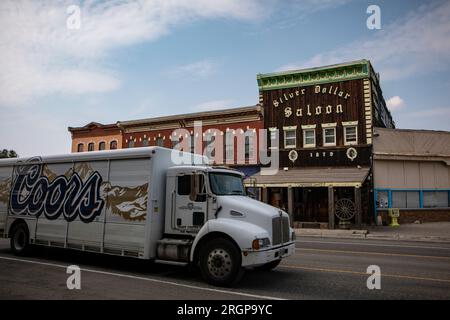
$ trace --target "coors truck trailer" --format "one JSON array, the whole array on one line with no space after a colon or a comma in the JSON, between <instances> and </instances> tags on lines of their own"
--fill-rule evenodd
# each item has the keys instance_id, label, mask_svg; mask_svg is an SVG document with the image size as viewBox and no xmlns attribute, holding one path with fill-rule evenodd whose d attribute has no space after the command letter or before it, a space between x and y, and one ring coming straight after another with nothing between
<instances>
[{"instance_id":1,"label":"coors truck trailer","mask_svg":"<svg viewBox=\"0 0 450 320\"><path fill-rule=\"evenodd\" d=\"M205 157L158 147L79 153L69 155L0 160L0 235L10 238L11 250L18 255L26 254L33 244L153 260L160 263L183 265L198 265L205 280L213 285L229 285L238 281L244 269L255 267L266 269L275 268L281 260L294 252L294 233L290 226L287 213L246 196L240 172L226 168L208 166ZM175 165L171 153L176 152L189 159L187 164Z\"/></svg>"}]
</instances>

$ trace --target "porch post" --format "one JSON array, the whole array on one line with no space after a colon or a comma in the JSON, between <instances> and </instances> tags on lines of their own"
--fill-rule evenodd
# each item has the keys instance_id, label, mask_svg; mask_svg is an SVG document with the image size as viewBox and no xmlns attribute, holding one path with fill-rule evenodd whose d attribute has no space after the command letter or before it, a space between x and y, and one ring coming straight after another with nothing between
<instances>
[{"instance_id":1,"label":"porch post","mask_svg":"<svg viewBox=\"0 0 450 320\"><path fill-rule=\"evenodd\" d=\"M293 193L293 189L292 187L288 187L288 215L289 213L291 227L293 227Z\"/></svg>"},{"instance_id":2,"label":"porch post","mask_svg":"<svg viewBox=\"0 0 450 320\"><path fill-rule=\"evenodd\" d=\"M334 217L334 188L331 186L329 186L328 189L328 206L329 224L329 229L333 229L335 228Z\"/></svg>"},{"instance_id":3,"label":"porch post","mask_svg":"<svg viewBox=\"0 0 450 320\"><path fill-rule=\"evenodd\" d=\"M358 229L361 229L361 219L362 221L361 212L361 188L359 187L355 187L354 192L355 192L354 196L355 200L355 210L356 208L355 217L355 223Z\"/></svg>"}]
</instances>

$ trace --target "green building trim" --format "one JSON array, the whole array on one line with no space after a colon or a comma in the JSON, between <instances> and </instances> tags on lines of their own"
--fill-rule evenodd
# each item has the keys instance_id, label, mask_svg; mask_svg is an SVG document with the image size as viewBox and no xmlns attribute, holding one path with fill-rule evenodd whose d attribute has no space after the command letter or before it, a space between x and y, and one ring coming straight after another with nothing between
<instances>
[{"instance_id":1,"label":"green building trim","mask_svg":"<svg viewBox=\"0 0 450 320\"><path fill-rule=\"evenodd\" d=\"M344 81L367 78L371 76L372 69L368 60L361 60L351 62L321 67L304 69L291 71L262 74L257 75L258 86L260 91L306 86L318 84L329 83Z\"/></svg>"}]
</instances>

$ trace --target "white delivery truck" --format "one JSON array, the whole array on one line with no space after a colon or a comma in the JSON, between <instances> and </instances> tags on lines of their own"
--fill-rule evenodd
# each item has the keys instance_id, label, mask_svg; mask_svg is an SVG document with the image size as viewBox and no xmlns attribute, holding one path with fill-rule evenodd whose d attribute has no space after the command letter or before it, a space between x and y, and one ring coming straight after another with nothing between
<instances>
[{"instance_id":1,"label":"white delivery truck","mask_svg":"<svg viewBox=\"0 0 450 320\"><path fill-rule=\"evenodd\" d=\"M142 148L108 151L76 153L68 155L0 160L0 234L10 238L11 249L17 255L25 254L33 244L147 259L162 263L184 265L198 265L205 280L214 285L229 285L237 281L245 268L257 267L271 269L277 266L281 260L294 252L294 232L290 227L288 213L245 196L242 173L231 169L204 165L206 157L184 153L191 163L179 165L173 163L171 153L178 151L157 147Z\"/></svg>"}]
</instances>

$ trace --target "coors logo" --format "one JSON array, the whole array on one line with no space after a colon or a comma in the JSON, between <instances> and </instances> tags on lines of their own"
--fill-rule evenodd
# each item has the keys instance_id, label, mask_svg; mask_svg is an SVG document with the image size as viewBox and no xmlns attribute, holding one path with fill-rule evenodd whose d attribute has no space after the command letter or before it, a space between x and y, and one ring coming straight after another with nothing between
<instances>
[{"instance_id":1,"label":"coors logo","mask_svg":"<svg viewBox=\"0 0 450 320\"><path fill-rule=\"evenodd\" d=\"M31 158L27 163L16 168L14 174L11 191L10 202L10 209L13 214L27 214L38 217L43 213L47 219L53 220L59 218L62 214L67 221L72 221L79 217L81 221L88 223L93 221L101 212L104 205L104 201L100 196L100 187L103 181L101 176L97 171L93 171L84 182L78 173L74 172L69 176L68 174L57 176L50 182L47 176L43 174L43 165L39 158Z\"/></svg>"}]
</instances>

